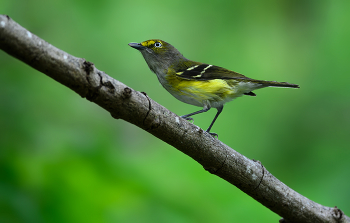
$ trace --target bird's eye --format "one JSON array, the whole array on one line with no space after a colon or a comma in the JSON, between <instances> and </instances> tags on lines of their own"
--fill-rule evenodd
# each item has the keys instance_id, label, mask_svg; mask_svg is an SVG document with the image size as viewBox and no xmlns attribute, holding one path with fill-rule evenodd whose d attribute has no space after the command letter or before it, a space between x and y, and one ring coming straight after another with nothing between
<instances>
[{"instance_id":1,"label":"bird's eye","mask_svg":"<svg viewBox=\"0 0 350 223\"><path fill-rule=\"evenodd\" d=\"M156 42L155 41L154 46L158 48L162 47L162 44L160 42Z\"/></svg>"}]
</instances>

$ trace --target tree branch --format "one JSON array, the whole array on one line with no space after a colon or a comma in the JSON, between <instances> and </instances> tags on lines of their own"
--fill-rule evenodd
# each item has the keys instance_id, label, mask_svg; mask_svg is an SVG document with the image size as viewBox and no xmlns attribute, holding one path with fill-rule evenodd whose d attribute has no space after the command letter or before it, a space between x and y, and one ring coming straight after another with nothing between
<instances>
[{"instance_id":1,"label":"tree branch","mask_svg":"<svg viewBox=\"0 0 350 223\"><path fill-rule=\"evenodd\" d=\"M292 190L268 172L260 162L251 160L245 157L213 137L198 127L183 119L168 110L151 99L145 94L134 90L97 69L94 64L83 59L75 57L55 47L26 30L6 15L0 15L0 48L9 54L68 87L83 97L105 109L116 119L122 119L141 128L186 154L202 165L204 169L234 185L269 209L283 217L279 222L350 222L350 218L337 208L326 207L314 202Z\"/></svg>"}]
</instances>

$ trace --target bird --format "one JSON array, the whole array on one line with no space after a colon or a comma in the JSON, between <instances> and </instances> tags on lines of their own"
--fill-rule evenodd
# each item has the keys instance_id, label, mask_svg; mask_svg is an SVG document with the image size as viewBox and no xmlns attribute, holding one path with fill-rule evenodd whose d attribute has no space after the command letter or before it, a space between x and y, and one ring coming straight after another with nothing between
<instances>
[{"instance_id":1,"label":"bird","mask_svg":"<svg viewBox=\"0 0 350 223\"><path fill-rule=\"evenodd\" d=\"M171 44L159 39L151 39L140 43L132 42L127 45L141 52L150 70L155 73L160 83L169 93L182 102L196 106L202 107L202 109L186 115L179 116L187 120L194 120L191 116L209 111L212 108L217 108L217 113L206 131L211 135L218 138L218 134L211 132L212 127L223 109L224 104L238 97L245 95L252 96L257 96L253 91L261 88L272 87L299 88L299 85L285 82L258 80L249 78L239 73L217 66L210 64L193 61L186 58Z\"/></svg>"}]
</instances>

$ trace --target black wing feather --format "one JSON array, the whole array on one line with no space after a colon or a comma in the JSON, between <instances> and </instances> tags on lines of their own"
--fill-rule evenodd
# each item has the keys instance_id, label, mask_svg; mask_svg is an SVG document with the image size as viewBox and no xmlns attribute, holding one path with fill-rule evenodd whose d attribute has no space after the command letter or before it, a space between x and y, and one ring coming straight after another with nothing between
<instances>
[{"instance_id":1,"label":"black wing feather","mask_svg":"<svg viewBox=\"0 0 350 223\"><path fill-rule=\"evenodd\" d=\"M178 76L187 79L205 80L222 79L244 79L248 80L251 79L243 75L226 69L221 67L211 65L207 64L201 64L192 67L177 71Z\"/></svg>"},{"instance_id":2,"label":"black wing feather","mask_svg":"<svg viewBox=\"0 0 350 223\"><path fill-rule=\"evenodd\" d=\"M206 64L202 64L195 62L193 62L190 67L187 67L177 70L176 73L179 77L186 79L193 80L203 80L203 81L207 80L220 79L230 79L246 81L255 83L260 84L264 87L270 86L281 87L299 88L299 86L297 85L285 82L268 81L251 79L243 75L233 71L217 66ZM255 93L251 92L246 93L246 95L255 96Z\"/></svg>"}]
</instances>

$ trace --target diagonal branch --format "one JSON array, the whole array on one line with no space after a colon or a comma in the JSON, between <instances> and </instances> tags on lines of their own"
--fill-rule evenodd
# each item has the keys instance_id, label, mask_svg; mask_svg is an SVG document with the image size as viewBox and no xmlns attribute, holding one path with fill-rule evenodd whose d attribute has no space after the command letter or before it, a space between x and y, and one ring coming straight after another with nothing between
<instances>
[{"instance_id":1,"label":"diagonal branch","mask_svg":"<svg viewBox=\"0 0 350 223\"><path fill-rule=\"evenodd\" d=\"M216 175L234 185L269 209L283 217L279 222L350 222L350 218L337 208L326 207L316 203L299 194L284 184L267 171L260 162L251 160L240 154L196 126L176 115L154 101L145 94L134 90L97 69L94 64L83 59L75 57L55 47L26 30L6 15L0 15L0 48L4 51L73 90L82 97L100 106L110 113L115 119L122 119L135 125L145 130L184 153L191 157L203 166L209 172Z\"/></svg>"}]
</instances>

